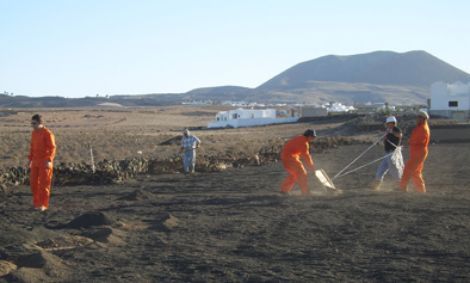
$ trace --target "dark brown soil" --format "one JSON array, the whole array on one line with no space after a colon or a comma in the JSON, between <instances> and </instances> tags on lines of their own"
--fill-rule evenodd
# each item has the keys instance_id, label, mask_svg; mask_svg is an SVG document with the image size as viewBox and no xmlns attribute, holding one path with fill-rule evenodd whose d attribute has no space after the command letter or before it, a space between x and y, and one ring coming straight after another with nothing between
<instances>
[{"instance_id":1,"label":"dark brown soil","mask_svg":"<svg viewBox=\"0 0 470 283\"><path fill-rule=\"evenodd\" d=\"M306 198L295 195L285 197L278 194L279 184L285 175L279 164L230 170L220 173L210 173L187 177L180 175L145 176L121 185L93 187L87 186L54 188L51 209L47 214L42 214L30 208L31 197L27 187L19 187L17 191L0 201L0 259L15 263L19 268L0 280L6 282L14 280L88 282L343 282L389 282L470 281L470 172L468 144L432 145L425 175L429 192L425 194L395 192L386 188L378 193L368 190L375 166L334 181L342 194L327 192L312 181L313 196ZM315 156L317 167L322 167L332 176L368 145L354 145L326 151ZM72 223L91 212L93 225L81 225L59 229L49 229L45 227L62 223ZM381 154L379 147L363 159L368 160ZM37 247L23 247L24 242L30 245L37 243Z\"/></svg>"}]
</instances>

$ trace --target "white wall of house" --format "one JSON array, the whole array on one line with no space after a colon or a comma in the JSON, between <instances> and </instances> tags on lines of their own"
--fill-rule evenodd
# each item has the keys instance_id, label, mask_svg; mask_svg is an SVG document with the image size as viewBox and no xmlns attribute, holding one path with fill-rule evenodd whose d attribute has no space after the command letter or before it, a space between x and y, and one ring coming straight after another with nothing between
<instances>
[{"instance_id":1,"label":"white wall of house","mask_svg":"<svg viewBox=\"0 0 470 283\"><path fill-rule=\"evenodd\" d=\"M239 109L219 112L216 116L216 120L219 121L224 121L240 119L244 119L267 118L276 118L276 110L274 109Z\"/></svg>"},{"instance_id":2,"label":"white wall of house","mask_svg":"<svg viewBox=\"0 0 470 283\"><path fill-rule=\"evenodd\" d=\"M432 83L431 89L430 114L433 115L451 118L457 120L464 121L470 119L470 82L466 83L458 82L451 84L441 82Z\"/></svg>"},{"instance_id":3,"label":"white wall of house","mask_svg":"<svg viewBox=\"0 0 470 283\"><path fill-rule=\"evenodd\" d=\"M298 121L298 117L288 117L288 115L282 115L285 117L278 117L276 109L239 109L219 112L216 116L214 121L210 122L208 125L209 128L218 128L231 127L235 128L274 124L285 123L290 123Z\"/></svg>"},{"instance_id":4,"label":"white wall of house","mask_svg":"<svg viewBox=\"0 0 470 283\"><path fill-rule=\"evenodd\" d=\"M438 111L470 111L470 83L466 84L458 82L452 84L448 84L441 82L437 82L431 85L431 111L437 110Z\"/></svg>"}]
</instances>

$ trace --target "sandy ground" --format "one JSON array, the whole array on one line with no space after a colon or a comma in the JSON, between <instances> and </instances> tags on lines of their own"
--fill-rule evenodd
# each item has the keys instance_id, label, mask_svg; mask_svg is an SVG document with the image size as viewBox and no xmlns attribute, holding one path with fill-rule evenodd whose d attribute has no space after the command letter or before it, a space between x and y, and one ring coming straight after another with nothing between
<instances>
[{"instance_id":1,"label":"sandy ground","mask_svg":"<svg viewBox=\"0 0 470 283\"><path fill-rule=\"evenodd\" d=\"M0 202L0 244L0 259L17 258L18 269L0 281L123 282L234 282L412 282L447 281L468 282L470 278L470 181L469 144L431 145L431 153L426 166L427 194L403 193L385 189L379 192L368 191L368 186L376 167L336 180L336 186L343 190L341 194L333 194L312 182L313 197L303 198L296 195L286 197L278 195L278 186L285 174L279 164L261 167L253 167L191 177L179 175L145 176L122 185L99 187L55 187L51 210L45 215L30 209L31 197L27 187L20 187L17 192ZM357 155L366 146L345 146L315 156L317 165L333 175ZM100 212L85 219L75 218L88 212ZM381 155L379 147L363 160ZM19 247L25 243L37 243L34 248ZM40 254L32 258L31 249Z\"/></svg>"}]
</instances>

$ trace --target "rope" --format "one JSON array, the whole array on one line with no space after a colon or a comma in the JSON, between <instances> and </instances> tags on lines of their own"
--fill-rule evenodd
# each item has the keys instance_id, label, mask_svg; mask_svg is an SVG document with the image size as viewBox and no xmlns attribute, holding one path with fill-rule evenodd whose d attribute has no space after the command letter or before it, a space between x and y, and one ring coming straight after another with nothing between
<instances>
[{"instance_id":1,"label":"rope","mask_svg":"<svg viewBox=\"0 0 470 283\"><path fill-rule=\"evenodd\" d=\"M348 171L345 173L341 175L336 177L337 178L343 177L350 174L355 172L363 168L371 165L384 159L389 157L389 156L393 155L393 151L392 153L388 154L370 162L363 165L352 170Z\"/></svg>"},{"instance_id":2,"label":"rope","mask_svg":"<svg viewBox=\"0 0 470 283\"><path fill-rule=\"evenodd\" d=\"M396 146L396 147L395 151L392 152L382 157L365 164L355 169L348 171L345 173L337 177L338 178L342 177L357 171L365 167L369 166L386 158L394 154L396 150L398 150L401 151L402 149L408 147L406 146L397 146L390 142L392 145Z\"/></svg>"},{"instance_id":3,"label":"rope","mask_svg":"<svg viewBox=\"0 0 470 283\"><path fill-rule=\"evenodd\" d=\"M340 175L350 167L356 162L378 143L383 140L383 138L387 135L384 135L382 136L364 151L357 157L352 161L345 167L335 175L332 179L333 180L340 176Z\"/></svg>"}]
</instances>

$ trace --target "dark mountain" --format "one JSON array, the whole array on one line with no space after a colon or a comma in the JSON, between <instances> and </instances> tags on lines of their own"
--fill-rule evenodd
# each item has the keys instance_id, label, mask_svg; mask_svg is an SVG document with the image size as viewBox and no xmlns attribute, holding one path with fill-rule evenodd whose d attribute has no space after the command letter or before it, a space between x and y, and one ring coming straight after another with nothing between
<instances>
[{"instance_id":1,"label":"dark mountain","mask_svg":"<svg viewBox=\"0 0 470 283\"><path fill-rule=\"evenodd\" d=\"M104 98L94 98L90 97L82 98L66 98L57 96L45 97L39 97L17 96L12 96L0 94L0 107L7 108L30 108L53 107L81 107L94 106L108 101Z\"/></svg>"},{"instance_id":2,"label":"dark mountain","mask_svg":"<svg viewBox=\"0 0 470 283\"><path fill-rule=\"evenodd\" d=\"M315 81L350 83L363 83L379 85L392 85L401 86L428 87L436 81L454 82L458 80L465 81L470 80L470 75L462 71L424 51L412 51L404 53L399 53L387 51L379 51L371 53L347 56L341 56L329 55L295 65L261 85L256 89L261 90L273 90L304 89L315 85Z\"/></svg>"},{"instance_id":3,"label":"dark mountain","mask_svg":"<svg viewBox=\"0 0 470 283\"><path fill-rule=\"evenodd\" d=\"M188 92L184 95L186 99L201 100L225 101L228 100L243 100L248 98L253 95L253 89L244 87L236 86L221 86L217 87L200 88L192 90Z\"/></svg>"}]
</instances>

